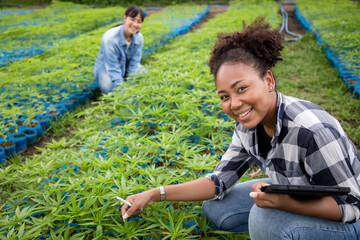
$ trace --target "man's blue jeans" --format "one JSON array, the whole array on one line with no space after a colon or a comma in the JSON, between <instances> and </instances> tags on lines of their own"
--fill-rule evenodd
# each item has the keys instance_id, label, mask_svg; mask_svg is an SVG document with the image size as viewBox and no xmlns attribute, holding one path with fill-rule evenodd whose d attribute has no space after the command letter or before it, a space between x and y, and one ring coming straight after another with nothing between
<instances>
[{"instance_id":1,"label":"man's blue jeans","mask_svg":"<svg viewBox=\"0 0 360 240\"><path fill-rule=\"evenodd\" d=\"M257 179L237 184L227 196L222 200L212 200L204 201L203 206L203 210L210 224L214 229L227 231L235 233L250 233L251 240L303 239L308 240L324 239L329 240L347 240L360 239L360 220L351 224L331 221L323 219L300 215L274 209L266 209L257 207L253 199L249 195L250 191L250 186L256 182L262 181L270 183L270 179Z\"/></svg>"}]
</instances>

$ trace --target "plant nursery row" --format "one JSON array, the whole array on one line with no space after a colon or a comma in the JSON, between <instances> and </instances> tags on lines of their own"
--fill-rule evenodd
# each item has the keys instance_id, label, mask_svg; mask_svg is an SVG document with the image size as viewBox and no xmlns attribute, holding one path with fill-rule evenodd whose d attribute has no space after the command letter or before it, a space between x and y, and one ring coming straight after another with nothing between
<instances>
[{"instance_id":1,"label":"plant nursery row","mask_svg":"<svg viewBox=\"0 0 360 240\"><path fill-rule=\"evenodd\" d=\"M208 10L207 6L194 6L178 5L166 8L146 18L141 30L145 40L145 51L160 42L156 49L145 54L144 65L148 71L121 85L121 92L113 93L102 97L100 101L87 102L85 107L76 108L59 118L51 121L51 132L54 138L37 147L38 153L28 157L17 155L6 160L9 165L0 167L0 239L239 239L248 239L249 235L233 235L211 229L201 213L201 202L157 202L147 208L140 214L124 221L121 217L120 204L114 197L123 197L163 185L184 183L201 177L212 171L231 142L234 122L222 112L213 77L209 72L208 63L209 55L219 32L233 32L242 28L242 19L249 23L259 16L266 16L266 20L274 27L280 27L282 21L278 4L271 0L233 0L225 13L219 14L195 31L169 40L165 38L176 28L201 15ZM50 101L67 99L69 95L89 89L91 99L94 81L92 76L93 64L99 49L101 36L112 25L108 25L81 35L48 50L40 55L20 60L0 69L0 76L5 82L0 86L9 97L3 100L0 94L1 105L10 103L16 108L13 112L4 105L0 109L2 116L16 122L20 115L30 115L38 110L27 103L39 97L53 97ZM348 93L345 84L339 80L337 71L332 68L311 34L306 34L300 41L286 42L282 55L284 60L273 70L277 77L279 90L285 94L309 100L321 105L338 119L354 142L360 142L360 103ZM173 16L180 16L173 19L177 27L160 24ZM252 178L246 175L240 179L244 181ZM182 13L175 14L182 9L188 9ZM22 109L31 109L27 113ZM26 108L17 104L25 104Z\"/></svg>"},{"instance_id":2,"label":"plant nursery row","mask_svg":"<svg viewBox=\"0 0 360 240\"><path fill-rule=\"evenodd\" d=\"M92 68L96 54L94 49L98 51L100 44L101 34L113 25L107 26L81 36L65 43L58 47L50 50L45 54L38 57L17 62L1 69L5 79L2 83L0 102L1 107L0 117L4 120L0 126L2 140L10 140L17 143L11 146L5 146L5 156L11 156L15 153L19 153L25 150L27 146L32 145L36 139L34 135L34 130L24 127L31 123L43 121L43 127L47 129L51 120L58 117L93 98L97 87L92 78ZM164 44L172 38L185 33L195 24L201 20L208 12L208 6L184 6L178 7L168 7L158 14L149 17L144 24L144 29L143 33L145 37L144 59L157 48ZM31 137L23 132L32 130ZM23 136L20 141L18 134L22 131ZM31 139L24 143L26 136ZM111 7L108 14L113 14ZM74 52L74 48L80 50ZM77 61L80 57L82 62ZM87 54L93 52L92 56ZM106 8L102 11L106 13Z\"/></svg>"},{"instance_id":3,"label":"plant nursery row","mask_svg":"<svg viewBox=\"0 0 360 240\"><path fill-rule=\"evenodd\" d=\"M8 173L7 181L1 183L1 187L6 190L6 201L1 215L1 233L8 238L16 237L29 238L36 236L55 239L61 236L76 238L142 238L157 239L164 238L181 239L212 234L199 210L201 205L197 203L157 203L150 207L139 216L124 222L121 218L119 205L114 196L126 196L155 186L180 183L194 179L207 173L214 167L230 141L233 123L221 112L212 78L209 74L207 63L208 55L219 31L231 31L240 27L239 23L244 18L248 23L259 14L267 16L269 21L275 26L281 22L281 18L277 13L278 5L272 1L263 1L263 7L254 5L247 1L234 1L226 13L222 14L206 23L202 29L171 41L152 54L147 63L148 72L123 85L123 94L112 94L106 97L104 101L93 103L91 107L78 113L70 114L67 118L85 117L87 123L78 123L78 130L73 133L76 137L69 139L61 139L48 144L46 150L23 163L27 183L21 183L14 179L13 165L4 168L2 174ZM90 75L92 66L88 65L86 69ZM15 190L10 194L9 189ZM78 137L85 137L80 141Z\"/></svg>"},{"instance_id":4,"label":"plant nursery row","mask_svg":"<svg viewBox=\"0 0 360 240\"><path fill-rule=\"evenodd\" d=\"M341 78L348 86L351 92L358 98L360 98L360 37L360 23L359 4L353 1L349 0L339 2L335 0L327 1L318 1L314 2L309 0L301 0L297 2L297 8L295 8L295 13L299 21L305 30L314 32L317 41L322 47L332 65L338 69Z\"/></svg>"},{"instance_id":5,"label":"plant nursery row","mask_svg":"<svg viewBox=\"0 0 360 240\"><path fill-rule=\"evenodd\" d=\"M80 35L106 25L111 24L115 25L122 22L122 15L125 9L120 7L102 8L86 8L76 4L73 8L69 10L69 4L60 4L58 3L49 8L39 9L31 13L25 15L20 19L13 15L0 18L0 29L2 28L3 32L0 38L2 51L0 54L0 67L15 61L42 53L46 50L52 47L63 43ZM181 33L185 30L187 25L195 23L199 6L195 6L190 8L181 10L174 8L171 10L167 8L164 24L168 26L162 26L158 20L153 22L160 28L168 30L172 28L170 32L168 32L169 36L164 36L160 41L164 41L166 37L170 38L176 33ZM152 47L155 48L159 43L154 43ZM162 14L162 20L164 20L164 14ZM161 32L151 32L155 34ZM172 11L174 15L170 15ZM176 29L182 27L184 29ZM198 17L203 17L205 14Z\"/></svg>"}]
</instances>

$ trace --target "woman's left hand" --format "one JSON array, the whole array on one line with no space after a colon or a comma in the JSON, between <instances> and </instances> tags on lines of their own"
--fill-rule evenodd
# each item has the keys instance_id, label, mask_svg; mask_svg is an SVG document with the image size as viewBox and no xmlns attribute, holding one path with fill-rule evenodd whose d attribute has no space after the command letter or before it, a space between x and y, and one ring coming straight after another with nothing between
<instances>
[{"instance_id":1,"label":"woman's left hand","mask_svg":"<svg viewBox=\"0 0 360 240\"><path fill-rule=\"evenodd\" d=\"M250 197L252 197L255 201L256 205L261 208L269 208L284 209L286 205L288 205L293 199L287 194L282 194L266 193L261 191L261 187L269 185L268 183L264 182L259 182L252 185L251 186L251 190Z\"/></svg>"}]
</instances>

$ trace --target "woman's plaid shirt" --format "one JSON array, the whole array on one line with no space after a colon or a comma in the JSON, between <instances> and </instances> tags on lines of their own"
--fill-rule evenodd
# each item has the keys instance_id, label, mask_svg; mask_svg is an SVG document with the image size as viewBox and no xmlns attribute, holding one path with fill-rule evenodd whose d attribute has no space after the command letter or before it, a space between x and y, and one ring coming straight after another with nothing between
<instances>
[{"instance_id":1,"label":"woman's plaid shirt","mask_svg":"<svg viewBox=\"0 0 360 240\"><path fill-rule=\"evenodd\" d=\"M352 222L359 219L360 213L360 155L356 148L344 131L337 120L316 104L284 95L277 92L277 117L274 135L271 141L272 148L265 159L261 157L258 148L258 142L256 128L247 129L237 122L231 144L214 171L206 176L214 181L216 188L215 199L221 199L232 189L239 179L254 162L260 167L270 179L273 184L321 185L350 187L351 191L348 196L334 197L340 208L343 222Z\"/></svg>"}]
</instances>

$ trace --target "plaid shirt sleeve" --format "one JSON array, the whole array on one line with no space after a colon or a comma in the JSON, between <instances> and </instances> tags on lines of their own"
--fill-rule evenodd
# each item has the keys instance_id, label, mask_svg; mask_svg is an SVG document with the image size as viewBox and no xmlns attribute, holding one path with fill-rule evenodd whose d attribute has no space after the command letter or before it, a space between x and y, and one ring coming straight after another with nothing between
<instances>
[{"instance_id":1,"label":"plaid shirt sleeve","mask_svg":"<svg viewBox=\"0 0 360 240\"><path fill-rule=\"evenodd\" d=\"M214 181L216 189L215 190L215 195L214 199L221 199L230 192L240 178L246 171L250 166L253 161L251 157L244 147L236 127L233 135L231 144L216 167L213 173L208 174L206 177Z\"/></svg>"}]
</instances>

